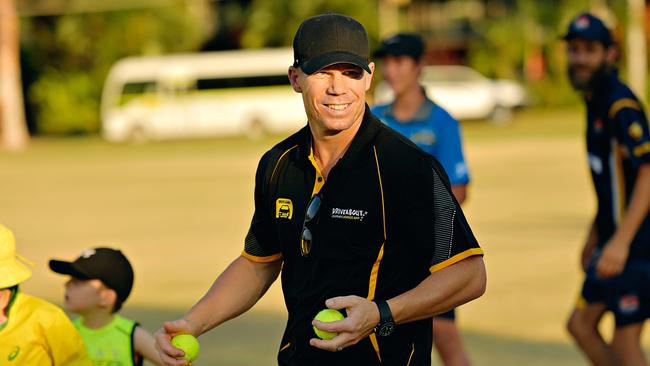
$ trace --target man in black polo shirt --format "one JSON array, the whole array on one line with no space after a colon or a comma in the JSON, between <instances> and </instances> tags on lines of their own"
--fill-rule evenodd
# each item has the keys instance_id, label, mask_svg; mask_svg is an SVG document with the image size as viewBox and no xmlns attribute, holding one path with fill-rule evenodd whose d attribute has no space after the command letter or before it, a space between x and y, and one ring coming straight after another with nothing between
<instances>
[{"instance_id":1,"label":"man in black polo shirt","mask_svg":"<svg viewBox=\"0 0 650 366\"><path fill-rule=\"evenodd\" d=\"M586 273L580 299L572 313L568 325L569 331L590 361L600 365L645 365L646 361L640 343L643 324L650 315L650 137L646 116L639 102L629 88L618 79L614 65L616 50L610 33L601 20L585 12L573 19L566 35L569 77L574 88L583 94L587 108L587 139L588 160L598 201L598 209L584 245L581 264ZM600 334L598 326L605 311L614 312L616 326L612 342L608 344Z\"/></svg>"},{"instance_id":2,"label":"man in black polo shirt","mask_svg":"<svg viewBox=\"0 0 650 366\"><path fill-rule=\"evenodd\" d=\"M288 74L294 90L302 94L308 125L267 152L261 159L256 176L255 211L242 254L219 277L208 292L182 319L166 323L156 336L162 359L171 366L185 363L172 358L183 354L169 344L170 337L179 333L201 334L251 308L282 272L283 291L289 317L278 355L279 365L431 365L431 317L480 296L484 292L486 279L481 250L451 192L448 180L439 163L399 134L385 126L370 113L364 99L375 65L369 61L369 48L365 28L354 19L339 14L324 14L305 20L297 30L294 40L294 63ZM347 315L344 320L328 323L312 320L325 307L342 310ZM316 339L312 326L339 334L329 340Z\"/></svg>"}]
</instances>

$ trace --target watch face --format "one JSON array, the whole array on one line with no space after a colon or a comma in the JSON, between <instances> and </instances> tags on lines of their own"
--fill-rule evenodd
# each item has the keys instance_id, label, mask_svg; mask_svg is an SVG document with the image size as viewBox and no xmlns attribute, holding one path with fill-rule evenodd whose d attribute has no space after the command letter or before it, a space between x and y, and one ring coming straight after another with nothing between
<instances>
[{"instance_id":1,"label":"watch face","mask_svg":"<svg viewBox=\"0 0 650 366\"><path fill-rule=\"evenodd\" d=\"M393 333L393 332L395 328L395 323L393 322L388 322L381 325L378 332L380 336L387 336Z\"/></svg>"}]
</instances>

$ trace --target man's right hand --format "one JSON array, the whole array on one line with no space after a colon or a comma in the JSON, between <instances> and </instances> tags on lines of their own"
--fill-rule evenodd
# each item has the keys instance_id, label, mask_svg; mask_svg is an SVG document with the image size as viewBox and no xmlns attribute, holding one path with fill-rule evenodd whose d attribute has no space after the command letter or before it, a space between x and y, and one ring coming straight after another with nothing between
<instances>
[{"instance_id":1,"label":"man's right hand","mask_svg":"<svg viewBox=\"0 0 650 366\"><path fill-rule=\"evenodd\" d=\"M192 364L188 361L176 358L184 356L183 351L174 347L171 343L171 338L179 334L190 334L195 335L192 323L185 319L180 319L173 321L168 321L164 323L162 328L157 331L154 336L157 350L158 350L160 357L164 364L170 366L185 366Z\"/></svg>"}]
</instances>

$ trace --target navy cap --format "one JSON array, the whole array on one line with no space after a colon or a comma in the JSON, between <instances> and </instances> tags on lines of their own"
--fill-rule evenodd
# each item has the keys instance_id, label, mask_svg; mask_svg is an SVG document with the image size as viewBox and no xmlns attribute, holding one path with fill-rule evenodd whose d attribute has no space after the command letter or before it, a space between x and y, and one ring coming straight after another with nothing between
<instances>
[{"instance_id":1,"label":"navy cap","mask_svg":"<svg viewBox=\"0 0 650 366\"><path fill-rule=\"evenodd\" d=\"M373 54L374 57L394 56L409 56L417 60L419 60L423 53L424 49L424 43L422 39L418 34L412 33L399 33L384 39L378 49Z\"/></svg>"},{"instance_id":2,"label":"navy cap","mask_svg":"<svg viewBox=\"0 0 650 366\"><path fill-rule=\"evenodd\" d=\"M76 259L72 262L59 260L49 260L49 268L56 273L68 275L82 280L97 279L101 280L106 286L112 289L116 292L119 299L123 302L127 299L132 289L134 278L134 273L131 265L125 255L119 250L101 247L86 250Z\"/></svg>"},{"instance_id":3,"label":"navy cap","mask_svg":"<svg viewBox=\"0 0 650 366\"><path fill-rule=\"evenodd\" d=\"M599 41L608 48L613 42L610 30L608 29L600 19L589 13L582 13L575 17L570 24L567 33L563 37L564 40L568 40L578 38L595 41Z\"/></svg>"},{"instance_id":4,"label":"navy cap","mask_svg":"<svg viewBox=\"0 0 650 366\"><path fill-rule=\"evenodd\" d=\"M341 14L327 13L308 18L298 28L293 40L294 62L293 66L298 67L307 74L311 74L327 66L339 63L348 63L358 66L371 73L369 65L369 48L368 37L364 27L359 22L352 18Z\"/></svg>"}]
</instances>

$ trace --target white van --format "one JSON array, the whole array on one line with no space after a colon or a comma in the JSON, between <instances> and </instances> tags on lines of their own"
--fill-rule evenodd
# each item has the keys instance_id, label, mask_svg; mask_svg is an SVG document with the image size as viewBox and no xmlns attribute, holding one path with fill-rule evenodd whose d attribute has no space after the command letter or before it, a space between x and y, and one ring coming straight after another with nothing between
<instances>
[{"instance_id":1,"label":"white van","mask_svg":"<svg viewBox=\"0 0 650 366\"><path fill-rule=\"evenodd\" d=\"M248 135L255 138L264 133L286 133L295 131L305 125L307 121L300 94L293 91L288 80L287 71L293 60L293 54L291 48L274 49L243 50L147 57L134 57L121 60L111 68L104 86L101 104L102 134L108 141L119 142L134 140L156 140L216 136Z\"/></svg>"}]
</instances>

